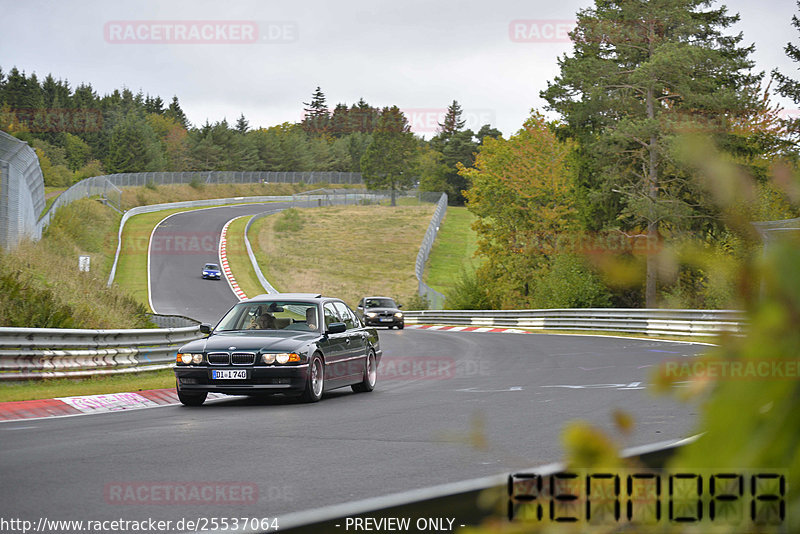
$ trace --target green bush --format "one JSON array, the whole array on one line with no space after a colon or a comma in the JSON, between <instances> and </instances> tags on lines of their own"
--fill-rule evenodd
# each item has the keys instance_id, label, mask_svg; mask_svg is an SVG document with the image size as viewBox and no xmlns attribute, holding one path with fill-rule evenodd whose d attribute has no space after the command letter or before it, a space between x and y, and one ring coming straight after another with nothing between
<instances>
[{"instance_id":1,"label":"green bush","mask_svg":"<svg viewBox=\"0 0 800 534\"><path fill-rule=\"evenodd\" d=\"M429 309L430 305L429 299L425 295L421 295L415 294L403 300L398 302L402 304L405 310L425 310Z\"/></svg>"},{"instance_id":2,"label":"green bush","mask_svg":"<svg viewBox=\"0 0 800 534\"><path fill-rule=\"evenodd\" d=\"M202 190L205 186L205 182L195 175L190 182L189 185L193 188L197 190Z\"/></svg>"},{"instance_id":3,"label":"green bush","mask_svg":"<svg viewBox=\"0 0 800 534\"><path fill-rule=\"evenodd\" d=\"M293 207L282 211L274 225L274 231L278 233L293 233L302 230L304 226L304 221L299 211Z\"/></svg>"},{"instance_id":4,"label":"green bush","mask_svg":"<svg viewBox=\"0 0 800 534\"><path fill-rule=\"evenodd\" d=\"M571 254L562 254L556 256L549 268L541 278L535 282L534 293L534 303L537 308L584 308L607 307L611 305L611 293L600 278L592 271L582 257Z\"/></svg>"},{"instance_id":5,"label":"green bush","mask_svg":"<svg viewBox=\"0 0 800 534\"><path fill-rule=\"evenodd\" d=\"M2 304L0 308L0 325L9 327L42 328L73 328L77 326L73 317L74 311L71 306L59 303L52 292L32 286L35 282L25 278L20 271L5 271L0 274L0 292Z\"/></svg>"},{"instance_id":6,"label":"green bush","mask_svg":"<svg viewBox=\"0 0 800 534\"><path fill-rule=\"evenodd\" d=\"M456 310L470 309L475 310L490 309L491 307L486 286L478 278L477 274L472 270L462 268L455 281L453 288L446 292L445 308Z\"/></svg>"}]
</instances>

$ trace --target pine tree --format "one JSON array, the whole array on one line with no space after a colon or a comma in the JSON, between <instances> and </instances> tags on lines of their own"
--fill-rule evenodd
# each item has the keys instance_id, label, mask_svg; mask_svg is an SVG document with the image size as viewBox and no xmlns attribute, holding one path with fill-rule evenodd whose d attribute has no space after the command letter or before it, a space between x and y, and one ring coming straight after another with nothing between
<instances>
[{"instance_id":1,"label":"pine tree","mask_svg":"<svg viewBox=\"0 0 800 534\"><path fill-rule=\"evenodd\" d=\"M375 129L379 114L379 110L371 106L361 97L356 104L352 105L348 113L349 131L353 132L372 133Z\"/></svg>"},{"instance_id":2,"label":"pine tree","mask_svg":"<svg viewBox=\"0 0 800 534\"><path fill-rule=\"evenodd\" d=\"M796 104L800 104L800 81L793 79L788 76L781 73L775 68L771 73L777 82L777 91L781 96L789 98ZM784 119L784 123L792 139L797 140L800 135L800 117ZM800 48L790 42L784 49L786 54L792 61L796 63L800 62ZM793 15L791 24L800 32L800 20L797 15ZM800 9L800 0L796 4Z\"/></svg>"},{"instance_id":3,"label":"pine tree","mask_svg":"<svg viewBox=\"0 0 800 534\"><path fill-rule=\"evenodd\" d=\"M429 174L420 180L420 186L426 190L433 188L447 193L449 205L463 205L465 201L464 191L468 189L470 185L465 175L458 172L459 163L469 168L474 162L474 155L480 143L474 139L474 133L469 129L464 129L465 122L462 118L462 108L455 99L448 108L443 120L439 125L438 133L430 140L429 145L432 149L440 153L442 157L437 160L437 164L426 168ZM489 125L485 125L482 130L487 136L499 131L491 129Z\"/></svg>"},{"instance_id":4,"label":"pine tree","mask_svg":"<svg viewBox=\"0 0 800 534\"><path fill-rule=\"evenodd\" d=\"M248 131L249 127L249 123L246 119L242 112L237 120L235 128L238 133L244 134Z\"/></svg>"},{"instance_id":5,"label":"pine tree","mask_svg":"<svg viewBox=\"0 0 800 534\"><path fill-rule=\"evenodd\" d=\"M411 187L416 179L412 172L417 146L417 142L404 115L396 106L383 108L372 140L361 159L361 168L364 181L369 189L389 189L391 193L391 205L396 206L396 194Z\"/></svg>"},{"instance_id":6,"label":"pine tree","mask_svg":"<svg viewBox=\"0 0 800 534\"><path fill-rule=\"evenodd\" d=\"M153 130L144 119L135 113L131 113L125 119L114 126L111 136L109 150L104 166L110 173L131 172L161 171L165 168L166 163L161 144Z\"/></svg>"},{"instance_id":7,"label":"pine tree","mask_svg":"<svg viewBox=\"0 0 800 534\"><path fill-rule=\"evenodd\" d=\"M762 76L748 73L754 64L749 58L754 46L740 47L742 35L728 36L721 32L739 20L737 15L729 16L724 8L702 11L710 2L706 0L596 0L595 7L579 11L577 28L571 33L574 44L573 55L559 58L560 74L541 95L567 122L561 133L579 141L580 172L579 183L582 189L584 218L590 231L619 224L620 220L630 228L644 227L649 240L657 240L661 224L679 225L692 217L699 199L694 198L689 175L677 171L670 157L673 142L680 129L699 120L709 124L719 119L749 113L756 107L754 90ZM646 307L656 307L657 257L652 254L647 258ZM724 138L727 133L724 123L714 127L719 138Z\"/></svg>"},{"instance_id":8,"label":"pine tree","mask_svg":"<svg viewBox=\"0 0 800 534\"><path fill-rule=\"evenodd\" d=\"M351 133L350 124L349 111L347 105L343 103L339 103L335 107L330 119L330 128L331 134L337 137L341 137L350 133Z\"/></svg>"},{"instance_id":9,"label":"pine tree","mask_svg":"<svg viewBox=\"0 0 800 534\"><path fill-rule=\"evenodd\" d=\"M463 129L465 125L465 121L461 119L462 109L456 100L454 100L447 110L443 122L438 124L439 128L437 134L443 139L448 139L457 132Z\"/></svg>"},{"instance_id":10,"label":"pine tree","mask_svg":"<svg viewBox=\"0 0 800 534\"><path fill-rule=\"evenodd\" d=\"M326 98L319 85L314 92L310 103L303 102L304 106L308 106L304 110L304 116L302 124L304 130L310 133L317 134L323 134L328 133L330 117L326 102Z\"/></svg>"},{"instance_id":11,"label":"pine tree","mask_svg":"<svg viewBox=\"0 0 800 534\"><path fill-rule=\"evenodd\" d=\"M144 109L146 113L160 114L164 114L164 104L162 99L158 96L151 98L149 94L145 97L144 104Z\"/></svg>"},{"instance_id":12,"label":"pine tree","mask_svg":"<svg viewBox=\"0 0 800 534\"><path fill-rule=\"evenodd\" d=\"M167 117L173 119L185 129L189 129L189 122L184 112L181 107L177 96L173 96L173 98L168 108L165 113Z\"/></svg>"}]
</instances>

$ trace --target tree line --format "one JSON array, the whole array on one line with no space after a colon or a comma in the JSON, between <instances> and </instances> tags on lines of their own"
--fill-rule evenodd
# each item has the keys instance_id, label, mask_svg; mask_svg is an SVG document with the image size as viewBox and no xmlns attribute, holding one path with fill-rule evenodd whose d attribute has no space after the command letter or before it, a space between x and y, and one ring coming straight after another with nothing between
<instances>
[{"instance_id":1,"label":"tree line","mask_svg":"<svg viewBox=\"0 0 800 534\"><path fill-rule=\"evenodd\" d=\"M464 132L454 143L459 146L457 157L449 147L449 131L430 143L413 134L403 113L395 106L375 107L360 99L351 106L341 102L329 110L323 91L317 86L309 103L304 103L303 118L298 122L253 129L243 114L232 125L225 120L199 125L191 125L176 95L168 105L162 98L122 88L100 97L89 83L82 83L73 89L67 80L57 79L50 73L41 81L35 73L27 74L14 66L7 74L0 67L0 128L30 143L36 150L47 186L67 186L86 177L107 173L131 172L228 170L245 171L317 171L364 172L368 185L398 192L417 184L431 157L431 146L437 143L435 152L449 164L450 193L455 202L464 202L460 192L466 185L456 174L455 161L469 159L478 142L463 143ZM386 150L390 152L384 162L375 158ZM499 135L487 125L482 132ZM429 185L445 190L441 182ZM400 163L391 166L389 160ZM375 141L369 156L365 157Z\"/></svg>"}]
</instances>

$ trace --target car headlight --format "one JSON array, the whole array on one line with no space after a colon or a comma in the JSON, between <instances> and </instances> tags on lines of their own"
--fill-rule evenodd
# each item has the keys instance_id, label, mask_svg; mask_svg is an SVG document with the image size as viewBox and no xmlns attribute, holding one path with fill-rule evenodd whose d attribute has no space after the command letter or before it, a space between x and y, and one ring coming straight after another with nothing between
<instances>
[{"instance_id":1,"label":"car headlight","mask_svg":"<svg viewBox=\"0 0 800 534\"><path fill-rule=\"evenodd\" d=\"M193 354L189 353L178 353L176 358L176 362L179 363L187 364L191 364L193 360Z\"/></svg>"},{"instance_id":2,"label":"car headlight","mask_svg":"<svg viewBox=\"0 0 800 534\"><path fill-rule=\"evenodd\" d=\"M203 359L203 355L201 353L197 353L192 355L192 360L194 364L198 364L202 363Z\"/></svg>"},{"instance_id":3,"label":"car headlight","mask_svg":"<svg viewBox=\"0 0 800 534\"><path fill-rule=\"evenodd\" d=\"M277 362L279 364L283 364L291 362L299 362L300 358L299 354L295 353L266 353L262 355L262 359L263 363L268 364L272 364Z\"/></svg>"},{"instance_id":4,"label":"car headlight","mask_svg":"<svg viewBox=\"0 0 800 534\"><path fill-rule=\"evenodd\" d=\"M402 318L403 316L402 312L397 312L393 315L398 318Z\"/></svg>"},{"instance_id":5,"label":"car headlight","mask_svg":"<svg viewBox=\"0 0 800 534\"><path fill-rule=\"evenodd\" d=\"M377 317L378 314L375 312L367 312L366 315L368 317L373 318Z\"/></svg>"}]
</instances>

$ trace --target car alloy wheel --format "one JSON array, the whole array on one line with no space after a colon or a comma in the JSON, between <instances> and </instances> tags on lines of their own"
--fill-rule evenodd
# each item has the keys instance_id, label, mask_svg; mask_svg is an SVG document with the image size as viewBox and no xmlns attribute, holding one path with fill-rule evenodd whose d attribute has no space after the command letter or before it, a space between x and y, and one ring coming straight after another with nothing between
<instances>
[{"instance_id":1,"label":"car alloy wheel","mask_svg":"<svg viewBox=\"0 0 800 534\"><path fill-rule=\"evenodd\" d=\"M322 360L318 354L314 354L309 365L308 372L308 379L306 388L301 397L304 402L318 402L322 396L324 384L324 368Z\"/></svg>"},{"instance_id":2,"label":"car alloy wheel","mask_svg":"<svg viewBox=\"0 0 800 534\"><path fill-rule=\"evenodd\" d=\"M366 358L364 372L364 377L362 382L351 386L354 392L369 392L373 390L377 381L377 366L374 352L370 349Z\"/></svg>"}]
</instances>

